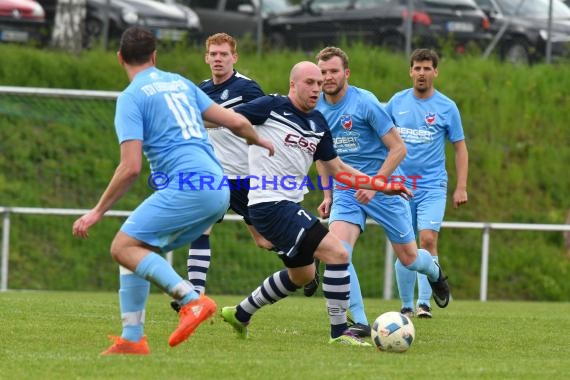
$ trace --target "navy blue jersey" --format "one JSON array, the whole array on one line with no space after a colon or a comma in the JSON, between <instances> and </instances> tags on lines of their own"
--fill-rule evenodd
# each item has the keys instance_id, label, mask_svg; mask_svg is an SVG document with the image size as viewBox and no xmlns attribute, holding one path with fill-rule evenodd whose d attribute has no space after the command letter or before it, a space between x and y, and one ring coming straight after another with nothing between
<instances>
[{"instance_id":1,"label":"navy blue jersey","mask_svg":"<svg viewBox=\"0 0 570 380\"><path fill-rule=\"evenodd\" d=\"M248 102L259 97L264 96L264 94L258 83L234 70L233 75L227 80L219 84L214 84L212 79L205 80L198 85L212 100L226 108L232 108L240 104Z\"/></svg>"},{"instance_id":2,"label":"navy blue jersey","mask_svg":"<svg viewBox=\"0 0 570 380\"><path fill-rule=\"evenodd\" d=\"M244 115L256 128L259 135L271 141L275 148L275 154L272 158L267 155L266 149L252 145L249 149L249 162L250 174L256 177L251 179L251 188L249 194L249 205L270 201L289 200L295 202L301 202L308 189L298 185L306 180L309 169L313 161L318 160L328 161L337 157L328 125L322 114L315 110L305 113L295 108L287 96L279 96L272 95L262 97L236 107L235 111ZM284 178L290 179L289 185L284 186ZM277 186L273 186L276 180Z\"/></svg>"},{"instance_id":3,"label":"navy blue jersey","mask_svg":"<svg viewBox=\"0 0 570 380\"><path fill-rule=\"evenodd\" d=\"M245 140L235 135L228 129L221 126L218 128L209 128L208 131L210 141L214 148L215 153L223 168L225 174L228 178L235 179L239 176L244 176L249 174L248 162L247 157L248 151L248 147ZM233 75L227 80L222 83L214 84L212 79L203 81L199 86L209 97L217 103L226 108L231 108L264 95L259 85L253 80L242 75L238 72L234 70Z\"/></svg>"}]
</instances>

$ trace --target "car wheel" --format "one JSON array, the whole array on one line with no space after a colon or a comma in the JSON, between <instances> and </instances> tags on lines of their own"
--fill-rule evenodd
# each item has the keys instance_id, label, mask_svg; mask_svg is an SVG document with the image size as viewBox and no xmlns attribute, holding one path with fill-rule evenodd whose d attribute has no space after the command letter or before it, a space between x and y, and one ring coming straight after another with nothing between
<instances>
[{"instance_id":1,"label":"car wheel","mask_svg":"<svg viewBox=\"0 0 570 380\"><path fill-rule=\"evenodd\" d=\"M513 42L504 49L504 60L513 64L527 65L530 64L530 56L527 44L523 41L518 40Z\"/></svg>"}]
</instances>

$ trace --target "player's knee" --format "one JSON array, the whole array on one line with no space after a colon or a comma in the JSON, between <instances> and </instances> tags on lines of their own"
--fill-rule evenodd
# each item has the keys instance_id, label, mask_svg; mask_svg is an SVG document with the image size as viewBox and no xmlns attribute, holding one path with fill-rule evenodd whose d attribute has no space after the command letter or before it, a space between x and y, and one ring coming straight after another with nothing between
<instances>
[{"instance_id":1,"label":"player's knee","mask_svg":"<svg viewBox=\"0 0 570 380\"><path fill-rule=\"evenodd\" d=\"M119 231L114 238L111 244L110 248L110 252L111 256L116 262L121 263L126 250L129 248L129 243L131 242L131 238L126 235L123 232Z\"/></svg>"},{"instance_id":2,"label":"player's knee","mask_svg":"<svg viewBox=\"0 0 570 380\"><path fill-rule=\"evenodd\" d=\"M121 257L122 247L120 243L116 237L112 242L111 245L110 250L110 254L114 261L119 262Z\"/></svg>"},{"instance_id":3,"label":"player's knee","mask_svg":"<svg viewBox=\"0 0 570 380\"><path fill-rule=\"evenodd\" d=\"M433 236L429 236L425 237L420 238L420 246L425 249L431 252L435 251L436 247L437 241Z\"/></svg>"},{"instance_id":4,"label":"player's knee","mask_svg":"<svg viewBox=\"0 0 570 380\"><path fill-rule=\"evenodd\" d=\"M394 250L396 254L402 265L407 266L411 265L415 261L417 257L418 252L417 250L417 246L414 242L404 244L394 244Z\"/></svg>"},{"instance_id":5,"label":"player's knee","mask_svg":"<svg viewBox=\"0 0 570 380\"><path fill-rule=\"evenodd\" d=\"M288 270L289 276L292 282L299 287L306 285L311 282L314 278L315 274L314 268L300 267L298 268L291 268Z\"/></svg>"},{"instance_id":6,"label":"player's knee","mask_svg":"<svg viewBox=\"0 0 570 380\"><path fill-rule=\"evenodd\" d=\"M433 252L437 251L438 235L439 234L435 231L431 230L422 230L419 235L420 245L420 247L429 251L429 252Z\"/></svg>"},{"instance_id":7,"label":"player's knee","mask_svg":"<svg viewBox=\"0 0 570 380\"><path fill-rule=\"evenodd\" d=\"M320 246L317 252L316 256L322 261L328 264L344 264L349 262L349 254L342 244L333 244L331 245L326 245Z\"/></svg>"},{"instance_id":8,"label":"player's knee","mask_svg":"<svg viewBox=\"0 0 570 380\"><path fill-rule=\"evenodd\" d=\"M349 253L343 245L340 245L336 251L335 249L335 258L338 263L348 263L350 259Z\"/></svg>"}]
</instances>

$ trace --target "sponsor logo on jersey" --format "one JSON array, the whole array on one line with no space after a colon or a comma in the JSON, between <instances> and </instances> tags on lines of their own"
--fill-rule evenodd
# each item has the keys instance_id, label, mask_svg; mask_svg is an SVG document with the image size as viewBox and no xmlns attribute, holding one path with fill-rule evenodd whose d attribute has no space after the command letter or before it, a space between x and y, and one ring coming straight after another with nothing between
<instances>
[{"instance_id":1,"label":"sponsor logo on jersey","mask_svg":"<svg viewBox=\"0 0 570 380\"><path fill-rule=\"evenodd\" d=\"M305 137L291 133L286 136L284 140L284 145L292 147L296 147L300 149L305 152L312 154L316 151L316 144L305 138Z\"/></svg>"},{"instance_id":2,"label":"sponsor logo on jersey","mask_svg":"<svg viewBox=\"0 0 570 380\"><path fill-rule=\"evenodd\" d=\"M403 140L407 143L428 143L432 142L434 137L435 133L425 128L429 127L421 126L420 129L415 129L403 127L396 127L399 133Z\"/></svg>"},{"instance_id":3,"label":"sponsor logo on jersey","mask_svg":"<svg viewBox=\"0 0 570 380\"><path fill-rule=\"evenodd\" d=\"M353 125L352 120L352 116L350 115L341 115L340 117L340 121L342 126L345 130L349 131L351 130Z\"/></svg>"},{"instance_id":4,"label":"sponsor logo on jersey","mask_svg":"<svg viewBox=\"0 0 570 380\"><path fill-rule=\"evenodd\" d=\"M316 126L316 125L313 120L309 120L309 125L312 131L315 132L316 132L317 127Z\"/></svg>"}]
</instances>

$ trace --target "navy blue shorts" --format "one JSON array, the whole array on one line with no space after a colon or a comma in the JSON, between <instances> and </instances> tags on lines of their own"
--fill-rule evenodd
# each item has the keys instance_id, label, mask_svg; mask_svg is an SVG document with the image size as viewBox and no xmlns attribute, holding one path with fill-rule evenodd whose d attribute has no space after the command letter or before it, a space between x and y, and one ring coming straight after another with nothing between
<instances>
[{"instance_id":1,"label":"navy blue shorts","mask_svg":"<svg viewBox=\"0 0 570 380\"><path fill-rule=\"evenodd\" d=\"M249 216L253 225L261 235L274 244L274 250L288 258L293 258L298 254L300 246L307 233L316 223L320 223L317 217L313 215L298 204L290 201L281 201L277 202L266 202L253 205L249 207ZM314 252L304 252L304 254L310 255L310 264Z\"/></svg>"},{"instance_id":2,"label":"navy blue shorts","mask_svg":"<svg viewBox=\"0 0 570 380\"><path fill-rule=\"evenodd\" d=\"M248 203L249 183L249 178L242 178L240 179L229 179L230 186L230 203L229 208L239 215L243 217L244 222L249 225L252 225L251 221L249 217Z\"/></svg>"}]
</instances>

